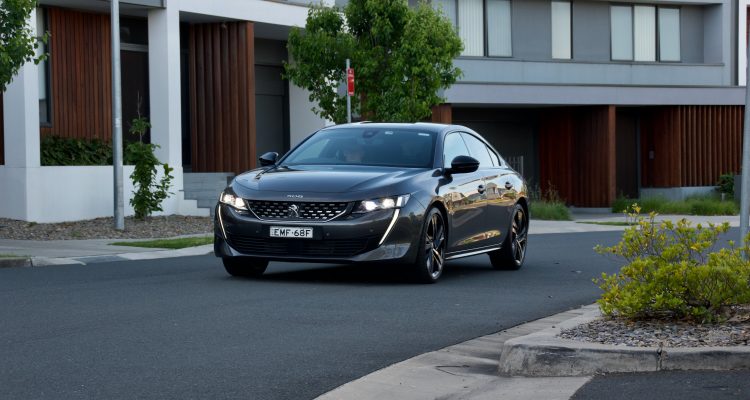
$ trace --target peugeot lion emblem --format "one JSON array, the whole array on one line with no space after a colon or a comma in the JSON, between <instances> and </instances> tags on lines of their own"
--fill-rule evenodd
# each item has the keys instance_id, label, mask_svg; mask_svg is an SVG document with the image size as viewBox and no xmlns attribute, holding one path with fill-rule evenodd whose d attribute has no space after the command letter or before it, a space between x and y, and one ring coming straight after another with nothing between
<instances>
[{"instance_id":1,"label":"peugeot lion emblem","mask_svg":"<svg viewBox=\"0 0 750 400\"><path fill-rule=\"evenodd\" d=\"M298 206L293 204L294 205L289 206L287 214L289 218L298 218L299 216L299 208Z\"/></svg>"}]
</instances>

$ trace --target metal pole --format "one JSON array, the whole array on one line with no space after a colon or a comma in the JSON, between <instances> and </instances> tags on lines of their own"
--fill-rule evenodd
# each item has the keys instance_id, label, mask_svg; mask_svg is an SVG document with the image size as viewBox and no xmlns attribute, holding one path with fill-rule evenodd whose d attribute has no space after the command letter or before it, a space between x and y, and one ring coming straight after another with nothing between
<instances>
[{"instance_id":1,"label":"metal pole","mask_svg":"<svg viewBox=\"0 0 750 400\"><path fill-rule=\"evenodd\" d=\"M742 155L741 188L740 233L740 244L744 243L744 240L748 233L748 227L750 215L750 107L750 92L748 89L750 86L750 46L746 46L746 54L748 61L746 69L746 85L745 108L743 132L743 151Z\"/></svg>"},{"instance_id":2,"label":"metal pole","mask_svg":"<svg viewBox=\"0 0 750 400\"><path fill-rule=\"evenodd\" d=\"M346 95L347 103L347 123L351 123L351 97L348 92L348 87L347 90L347 97ZM350 66L350 59L347 58L346 61L347 86L348 84L348 73Z\"/></svg>"},{"instance_id":3,"label":"metal pole","mask_svg":"<svg viewBox=\"0 0 750 400\"><path fill-rule=\"evenodd\" d=\"M123 156L122 133L121 87L120 64L120 36L119 13L119 0L111 0L111 21L112 81L112 132L114 187L114 226L116 230L124 230L124 209L123 186Z\"/></svg>"}]
</instances>

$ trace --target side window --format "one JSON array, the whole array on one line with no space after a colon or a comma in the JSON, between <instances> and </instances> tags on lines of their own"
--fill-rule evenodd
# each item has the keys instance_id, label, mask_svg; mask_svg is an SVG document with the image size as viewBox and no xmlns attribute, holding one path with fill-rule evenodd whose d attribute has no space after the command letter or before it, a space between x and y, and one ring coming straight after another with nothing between
<instances>
[{"instance_id":1,"label":"side window","mask_svg":"<svg viewBox=\"0 0 750 400\"><path fill-rule=\"evenodd\" d=\"M445 138L443 150L444 152L444 167L449 168L453 159L460 155L468 155L470 154L461 136L457 133L449 133Z\"/></svg>"},{"instance_id":2,"label":"side window","mask_svg":"<svg viewBox=\"0 0 750 400\"><path fill-rule=\"evenodd\" d=\"M471 134L463 133L461 135L466 143L470 151L471 156L477 159L480 163L480 168L485 167L492 167L493 165L492 159L490 157L489 151L484 143Z\"/></svg>"},{"instance_id":3,"label":"side window","mask_svg":"<svg viewBox=\"0 0 750 400\"><path fill-rule=\"evenodd\" d=\"M502 166L502 164L500 161L498 156L492 149L488 148L488 151L492 160L494 166Z\"/></svg>"}]
</instances>

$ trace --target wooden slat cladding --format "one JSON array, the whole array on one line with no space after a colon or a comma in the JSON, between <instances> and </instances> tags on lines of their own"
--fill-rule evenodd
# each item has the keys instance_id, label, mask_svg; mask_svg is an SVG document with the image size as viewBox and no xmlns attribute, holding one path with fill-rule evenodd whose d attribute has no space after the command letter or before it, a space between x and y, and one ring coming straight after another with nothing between
<instances>
[{"instance_id":1,"label":"wooden slat cladding","mask_svg":"<svg viewBox=\"0 0 750 400\"><path fill-rule=\"evenodd\" d=\"M0 91L0 165L4 165L4 113L3 108L4 110L3 100L4 94Z\"/></svg>"},{"instance_id":2,"label":"wooden slat cladding","mask_svg":"<svg viewBox=\"0 0 750 400\"><path fill-rule=\"evenodd\" d=\"M58 8L48 8L50 38L49 43L51 119L51 126L41 128L42 135L52 134L57 136L77 138L96 138L107 141L111 140L111 62L110 19L108 15L81 12Z\"/></svg>"},{"instance_id":3,"label":"wooden slat cladding","mask_svg":"<svg viewBox=\"0 0 750 400\"><path fill-rule=\"evenodd\" d=\"M190 77L192 170L196 172L232 172L239 173L255 167L256 151L255 81L254 70L254 35L253 24L249 22L226 22L224 23L196 24L190 25Z\"/></svg>"},{"instance_id":4,"label":"wooden slat cladding","mask_svg":"<svg viewBox=\"0 0 750 400\"><path fill-rule=\"evenodd\" d=\"M660 188L694 186L714 186L720 174L739 171L741 158L742 127L744 115L742 106L677 106L656 108L643 111L641 120L642 186Z\"/></svg>"},{"instance_id":5,"label":"wooden slat cladding","mask_svg":"<svg viewBox=\"0 0 750 400\"><path fill-rule=\"evenodd\" d=\"M431 122L437 123L450 124L452 123L452 108L451 104L440 104L432 107L432 111Z\"/></svg>"},{"instance_id":6,"label":"wooden slat cladding","mask_svg":"<svg viewBox=\"0 0 750 400\"><path fill-rule=\"evenodd\" d=\"M615 158L615 106L585 107L545 111L540 125L539 138L541 188L544 193L552 186L567 203L582 207L609 207L615 198L616 169Z\"/></svg>"}]
</instances>

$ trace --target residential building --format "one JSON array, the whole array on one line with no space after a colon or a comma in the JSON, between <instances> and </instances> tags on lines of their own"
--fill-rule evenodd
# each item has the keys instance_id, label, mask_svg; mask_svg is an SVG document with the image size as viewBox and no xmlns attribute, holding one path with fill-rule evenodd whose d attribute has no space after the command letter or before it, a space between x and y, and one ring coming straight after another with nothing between
<instances>
[{"instance_id":1,"label":"residential building","mask_svg":"<svg viewBox=\"0 0 750 400\"><path fill-rule=\"evenodd\" d=\"M226 0L122 0L120 21L123 130L127 142L139 139L127 133L132 119L140 115L148 117L152 126L144 139L160 146L156 157L174 168L174 194L163 203L164 214L208 215L229 175L253 168L258 155L271 150L282 152L326 123L312 113L307 92L281 79L282 63L288 59L286 43L291 26L304 26L308 1ZM0 117L0 217L40 222L53 222L113 215L113 170L111 166L40 166L40 137L96 138L110 143L112 136L110 3L106 1L74 0L41 0L29 23L39 32L48 31L51 35L45 50L49 59L39 65L27 63L1 96ZM124 167L126 215L134 214L128 202L133 192L129 177L133 167Z\"/></svg>"},{"instance_id":2,"label":"residential building","mask_svg":"<svg viewBox=\"0 0 750 400\"><path fill-rule=\"evenodd\" d=\"M445 91L446 104L437 108L432 120L466 125L482 133L542 191L553 187L569 204L582 207L608 207L618 195L633 197L655 195L678 197L711 191L720 174L739 171L744 99L744 52L747 28L738 16L746 17L747 0L739 11L737 1L660 0L636 1L572 0L433 0L433 5L442 9L455 25L466 47L455 63L465 73L458 83Z\"/></svg>"}]
</instances>

